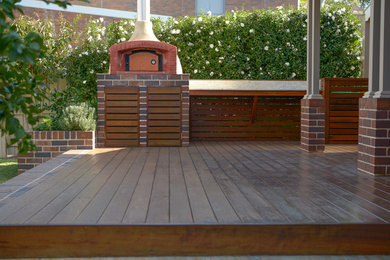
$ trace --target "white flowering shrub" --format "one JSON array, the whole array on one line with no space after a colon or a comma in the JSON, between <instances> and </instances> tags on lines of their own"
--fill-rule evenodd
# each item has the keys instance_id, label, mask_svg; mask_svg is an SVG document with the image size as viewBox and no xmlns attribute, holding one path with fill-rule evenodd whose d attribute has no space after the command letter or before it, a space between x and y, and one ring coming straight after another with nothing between
<instances>
[{"instance_id":1,"label":"white flowering shrub","mask_svg":"<svg viewBox=\"0 0 390 260\"><path fill-rule=\"evenodd\" d=\"M212 16L208 13L198 17L171 18L165 22L159 19L153 19L153 29L158 39L177 46L184 73L190 73L193 79L306 79L306 10L277 8L268 10L238 11L229 12L221 16ZM75 22L66 24L63 20L61 30L55 31L52 25L41 25L48 22L36 21L23 17L18 20L30 25L20 26L20 30L43 30L42 34L46 44L52 53L41 64L52 78L66 77L67 81L67 89L53 93L50 108L59 115L68 104L86 102L96 107L97 103L96 92L96 73L109 72L109 49L111 45L129 40L134 29L135 20L120 20L104 26L103 18L87 22L85 30L81 32L75 29ZM321 14L321 77L359 77L361 44L360 23L347 5L333 4L322 9Z\"/></svg>"},{"instance_id":2,"label":"white flowering shrub","mask_svg":"<svg viewBox=\"0 0 390 260\"><path fill-rule=\"evenodd\" d=\"M207 78L224 79L306 79L306 14L305 10L288 9L278 8L278 9L230 12L220 16L185 17L178 19L172 19L166 22L164 31L156 31L159 39L177 46L184 73L191 73L191 78L203 79ZM360 58L361 46L360 21L352 14L352 10L348 6L340 5L328 6L321 11L321 77L360 77Z\"/></svg>"}]
</instances>

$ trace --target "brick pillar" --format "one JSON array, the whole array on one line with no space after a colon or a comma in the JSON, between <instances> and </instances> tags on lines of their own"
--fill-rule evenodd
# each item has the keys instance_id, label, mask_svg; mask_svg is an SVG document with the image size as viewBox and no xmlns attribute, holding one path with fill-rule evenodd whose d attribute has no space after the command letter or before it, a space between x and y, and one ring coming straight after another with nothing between
<instances>
[{"instance_id":1,"label":"brick pillar","mask_svg":"<svg viewBox=\"0 0 390 260\"><path fill-rule=\"evenodd\" d=\"M189 109L190 105L189 100L189 86L187 85L183 85L182 88L182 146L188 146L189 144ZM189 75L183 75L183 80L189 80Z\"/></svg>"},{"instance_id":2,"label":"brick pillar","mask_svg":"<svg viewBox=\"0 0 390 260\"><path fill-rule=\"evenodd\" d=\"M145 86L140 86L139 97L140 102L139 105L139 119L140 139L139 137L140 142L139 145L142 146L147 146L147 87Z\"/></svg>"},{"instance_id":3,"label":"brick pillar","mask_svg":"<svg viewBox=\"0 0 390 260\"><path fill-rule=\"evenodd\" d=\"M97 119L96 140L96 147L104 147L105 133L105 98L104 85L98 85L102 83L103 82L99 80L105 79L105 78L104 74L98 74L97 76L98 80L97 91L97 99L98 103L97 114Z\"/></svg>"},{"instance_id":4,"label":"brick pillar","mask_svg":"<svg viewBox=\"0 0 390 260\"><path fill-rule=\"evenodd\" d=\"M358 164L358 170L367 173L374 175L390 175L390 98L360 98L359 115L359 141Z\"/></svg>"},{"instance_id":5,"label":"brick pillar","mask_svg":"<svg viewBox=\"0 0 390 260\"><path fill-rule=\"evenodd\" d=\"M308 152L323 152L325 147L325 106L326 102L325 99L305 99L305 98L301 100L301 149L302 149Z\"/></svg>"}]
</instances>

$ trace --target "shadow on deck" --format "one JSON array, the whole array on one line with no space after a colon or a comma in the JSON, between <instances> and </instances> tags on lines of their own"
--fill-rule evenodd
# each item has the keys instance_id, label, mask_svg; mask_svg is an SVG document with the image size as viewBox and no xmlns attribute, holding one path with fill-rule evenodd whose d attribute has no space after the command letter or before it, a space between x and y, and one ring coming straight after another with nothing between
<instances>
[{"instance_id":1,"label":"shadow on deck","mask_svg":"<svg viewBox=\"0 0 390 260\"><path fill-rule=\"evenodd\" d=\"M165 255L233 255L280 254L389 254L390 228L390 179L383 177L375 177L357 172L357 145L330 145L324 153L309 154L300 150L297 142L194 142L187 148L169 147L110 149L96 149L46 177L37 185L7 200L0 208L0 231L2 235L0 239L0 257L17 257Z\"/></svg>"}]
</instances>

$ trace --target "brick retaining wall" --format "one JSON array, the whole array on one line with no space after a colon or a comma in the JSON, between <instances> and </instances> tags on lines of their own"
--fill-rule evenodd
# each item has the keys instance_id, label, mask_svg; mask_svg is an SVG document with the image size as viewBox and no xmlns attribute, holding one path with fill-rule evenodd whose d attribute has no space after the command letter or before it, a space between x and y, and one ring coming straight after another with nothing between
<instances>
[{"instance_id":1,"label":"brick retaining wall","mask_svg":"<svg viewBox=\"0 0 390 260\"><path fill-rule=\"evenodd\" d=\"M18 174L23 173L23 172L49 160L69 150L87 150L95 148L95 132L93 131L81 132L83 131L33 131L29 132L32 136L33 141L37 147L37 151L28 153L24 155L20 154L18 156Z\"/></svg>"}]
</instances>

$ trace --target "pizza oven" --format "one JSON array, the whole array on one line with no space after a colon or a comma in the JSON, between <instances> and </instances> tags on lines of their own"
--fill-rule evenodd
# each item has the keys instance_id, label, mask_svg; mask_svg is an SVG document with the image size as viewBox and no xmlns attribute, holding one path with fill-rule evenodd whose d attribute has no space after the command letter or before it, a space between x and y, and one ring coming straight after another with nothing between
<instances>
[{"instance_id":1,"label":"pizza oven","mask_svg":"<svg viewBox=\"0 0 390 260\"><path fill-rule=\"evenodd\" d=\"M142 73L171 74L177 74L177 47L167 43L156 41L151 41L137 40L135 41L130 41L124 42L111 46L110 51L111 58L110 59L110 73L113 74Z\"/></svg>"},{"instance_id":2,"label":"pizza oven","mask_svg":"<svg viewBox=\"0 0 390 260\"><path fill-rule=\"evenodd\" d=\"M98 74L97 88L98 104L98 110L97 147L149 146L187 146L189 142L189 74L183 74L177 54L176 46L159 41L153 33L151 21L140 15L142 19L137 21L135 29L129 41L116 44L110 47L110 72L106 74Z\"/></svg>"}]
</instances>

